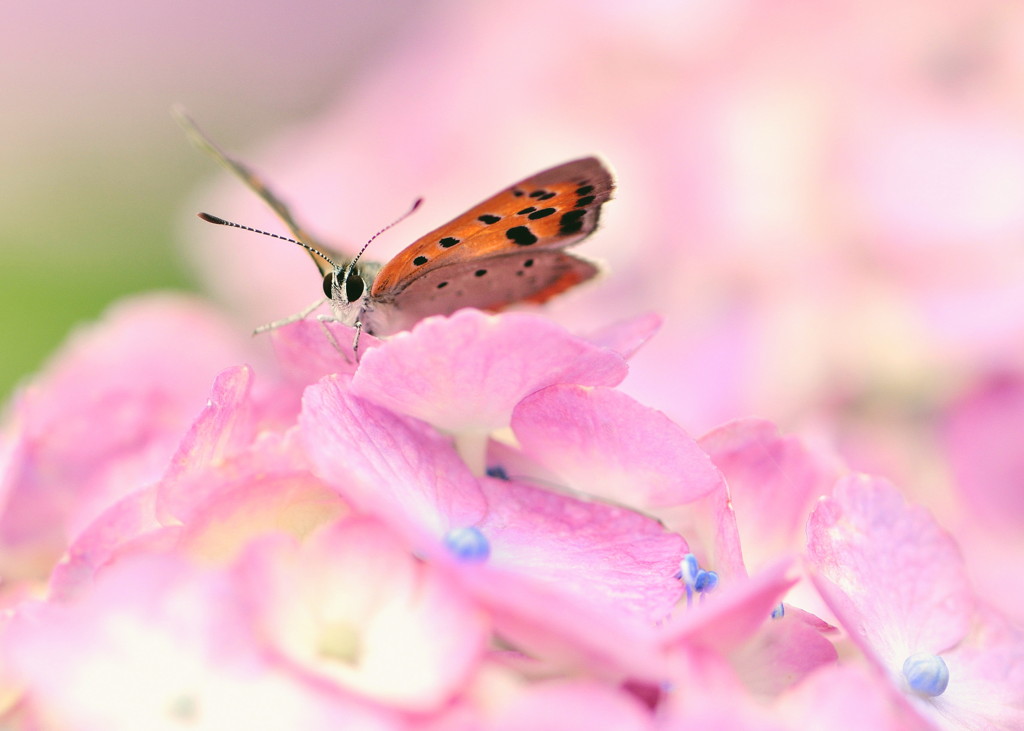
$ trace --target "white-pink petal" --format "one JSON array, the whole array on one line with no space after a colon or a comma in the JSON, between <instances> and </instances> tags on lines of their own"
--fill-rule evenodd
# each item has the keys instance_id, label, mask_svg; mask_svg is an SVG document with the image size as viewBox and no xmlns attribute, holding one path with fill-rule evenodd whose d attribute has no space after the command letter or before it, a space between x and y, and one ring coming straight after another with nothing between
<instances>
[{"instance_id":1,"label":"white-pink petal","mask_svg":"<svg viewBox=\"0 0 1024 731\"><path fill-rule=\"evenodd\" d=\"M267 540L255 546L240 566L249 605L256 608L257 624L272 651L296 670L346 689L407 710L424 711L440 708L463 686L482 652L487 626L483 613L439 572L411 555L404 544L381 524L368 518L350 518L320 529L300 545L288 540Z\"/></svg>"}]
</instances>

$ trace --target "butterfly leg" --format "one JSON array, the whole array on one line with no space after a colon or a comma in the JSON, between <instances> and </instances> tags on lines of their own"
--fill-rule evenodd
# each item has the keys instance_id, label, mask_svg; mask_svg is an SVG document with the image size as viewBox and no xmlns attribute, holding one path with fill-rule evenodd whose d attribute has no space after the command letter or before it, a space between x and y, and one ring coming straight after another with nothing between
<instances>
[{"instance_id":1,"label":"butterfly leg","mask_svg":"<svg viewBox=\"0 0 1024 731\"><path fill-rule=\"evenodd\" d=\"M322 297L298 313L282 319L265 324L254 329L253 335L260 334L304 319L309 315L329 300Z\"/></svg>"},{"instance_id":2,"label":"butterfly leg","mask_svg":"<svg viewBox=\"0 0 1024 731\"><path fill-rule=\"evenodd\" d=\"M362 331L362 324L361 320L357 320L354 325L355 329L355 333L353 341L353 353L358 364L360 358L358 349L360 336Z\"/></svg>"},{"instance_id":3,"label":"butterfly leg","mask_svg":"<svg viewBox=\"0 0 1024 731\"><path fill-rule=\"evenodd\" d=\"M346 351L341 346L332 330L327 325L328 322L337 322L337 320L331 316L327 315L321 315L316 318L323 330L327 339L333 348L342 356L346 363L351 363L352 359Z\"/></svg>"},{"instance_id":4,"label":"butterfly leg","mask_svg":"<svg viewBox=\"0 0 1024 731\"><path fill-rule=\"evenodd\" d=\"M332 316L328 315L319 315L317 319L321 324L329 341L334 349L344 356L346 362L352 362L347 352L343 350L334 334L326 324L328 322L337 322L338 320ZM360 336L362 329L362 322L357 320L354 324L355 334L352 345L352 353L355 358L355 362L359 363L359 353L358 348Z\"/></svg>"}]
</instances>

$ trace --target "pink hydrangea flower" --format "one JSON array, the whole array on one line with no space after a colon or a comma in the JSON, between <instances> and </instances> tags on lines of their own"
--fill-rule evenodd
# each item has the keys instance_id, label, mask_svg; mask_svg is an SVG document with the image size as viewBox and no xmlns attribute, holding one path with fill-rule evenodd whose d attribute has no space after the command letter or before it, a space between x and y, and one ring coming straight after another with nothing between
<instances>
[{"instance_id":1,"label":"pink hydrangea flower","mask_svg":"<svg viewBox=\"0 0 1024 731\"><path fill-rule=\"evenodd\" d=\"M210 393L169 434L160 469L145 473L98 472L97 502L46 577L50 592L40 604L9 593L13 613L0 632L10 677L1 678L23 719L89 718L109 728L193 716L244 724L251 707L231 707L241 688L264 689L268 717L313 728L340 711L369 728L458 723L510 728L540 714L607 714L627 727L652 728L658 719L727 719L744 724L828 715L807 705L803 683L813 683L837 663L829 626L786 602L794 583L792 534L815 494L829 491L833 464L762 422L738 423L696 442L665 416L614 390L629 356L650 333L650 321L628 321L594 337L603 347L527 316L462 313L425 322L408 335L369 345L358 362L340 345L348 331L333 324L297 323L273 335L280 366L210 364ZM990 617L973 641L949 637L978 683L986 660L997 655L1012 664L1012 631ZM496 366L538 326L546 339L545 366L502 379ZM512 425L489 449L486 476L470 468L448 430L475 429L483 434ZM131 704L67 681L92 669L117 686L135 689ZM748 696L735 710L707 705L728 689ZM99 348L131 335L114 322L100 329ZM461 402L451 407L452 386L430 374L449 372L457 364ZM22 461L7 456L5 483L21 490ZM703 702L688 691L699 667L711 672ZM147 679L136 668L149 658L171 670ZM763 558L756 568L743 564L744 540ZM17 418L6 427L12 445L25 443ZM492 699L497 677L521 689ZM60 664L43 663L56 642L66 648ZM7 502L3 518L14 524L22 502ZM755 520L759 512L781 519L769 531ZM663 523L636 508L664 513ZM888 536L870 523L880 545ZM875 709L887 719L887 700ZM85 379L110 379L102 370Z\"/></svg>"},{"instance_id":2,"label":"pink hydrangea flower","mask_svg":"<svg viewBox=\"0 0 1024 731\"><path fill-rule=\"evenodd\" d=\"M689 546L683 535L635 509L581 496L587 484L619 497L628 483L663 507L699 502L724 487L718 472L693 440L667 418L600 384L618 381L625 367L622 355L524 315L490 316L467 312L429 321L408 336L367 348L360 363L345 356L337 326L300 322L274 335L281 367L229 365L238 355L228 352L209 368L210 393L191 404L192 419L179 421L158 468L142 474L102 471L97 494L106 495L66 545L64 558L49 567L46 599L38 605L10 592L13 617L0 631L0 641L12 660L7 687L26 718L92 717L111 728L186 714L232 719L226 705L240 684L264 687L280 718L305 718L313 728L332 709L346 707L370 726L418 717L454 718L464 714L499 724L539 712L536 704L609 703L609 713L642 725L653 721L643 692L670 680L675 656L696 651L745 652L748 666L780 665L769 636L790 638L789 684L821 660L804 638L772 629L769 614L793 579L778 571L745 579L728 575L719 602L704 596L689 610L679 599L695 590L681 572ZM461 424L472 424L474 404L484 416L473 426L492 430L513 422L525 449L490 452L557 467L569 484L532 483L530 471L509 479L499 463L484 477L474 473L444 431L403 413L415 402L424 414L446 414L446 390L423 381L415 398L389 408L361 395L397 361L394 353L425 362L457 361L467 402L461 406ZM495 365L539 325L548 339L547 366L493 394ZM563 678L571 684L527 693L494 710L465 692L484 683L485 667L527 683L536 677ZM139 688L134 703L123 706L99 691L82 695L64 679L92 668L116 667L111 682ZM650 334L651 320L626 322L594 336L629 355ZM134 669L147 655L178 671L147 681ZM115 321L100 328L99 349L135 335ZM39 659L61 640L70 650L49 676ZM580 418L559 429L551 414L567 406ZM626 692L611 685L571 685L581 677L633 684ZM5 483L18 487L20 461L6 462ZM102 371L84 375L83 389L112 375ZM15 524L20 503L9 502L3 517ZM450 348L415 345L427 333ZM542 436L567 454L557 465ZM73 647L68 638L77 633L89 639ZM210 665L201 675L188 670L203 661ZM17 445L20 422L7 426ZM128 389L128 404L146 399Z\"/></svg>"},{"instance_id":3,"label":"pink hydrangea flower","mask_svg":"<svg viewBox=\"0 0 1024 731\"><path fill-rule=\"evenodd\" d=\"M188 723L201 728L328 728L339 716L352 719L354 728L399 729L395 713L298 682L270 664L263 650L265 643L254 627L243 595L227 573L199 568L181 556L147 551L112 564L79 600L70 604L21 605L3 635L4 658L25 690L22 713L33 723L62 728L167 728Z\"/></svg>"},{"instance_id":4,"label":"pink hydrangea flower","mask_svg":"<svg viewBox=\"0 0 1024 731\"><path fill-rule=\"evenodd\" d=\"M650 519L615 506L582 500L525 484L491 478L476 478L461 460L449 440L423 425L360 399L337 377L308 388L300 424L317 473L354 505L391 524L404 535L416 551L450 566L456 578L496 613L496 622L507 622L506 631L548 637L573 630L585 615L594 623L578 638L586 654L625 655L620 661L639 666L630 656L650 654L644 647L654 642L637 627L667 617L683 589L673 577L686 547L684 540ZM633 639L632 646L608 642L611 635L623 632ZM598 624L608 627L603 634L593 631ZM565 611L571 606L577 617Z\"/></svg>"},{"instance_id":5,"label":"pink hydrangea flower","mask_svg":"<svg viewBox=\"0 0 1024 731\"><path fill-rule=\"evenodd\" d=\"M22 579L45 579L48 568L101 511L140 485L159 480L194 415L202 408L214 376L223 367L246 361L267 363L265 355L248 343L245 336L208 306L187 298L166 296L129 300L110 310L103 323L77 333L39 376L27 385L11 404L0 493L4 508L0 516L0 566L7 582Z\"/></svg>"},{"instance_id":6,"label":"pink hydrangea flower","mask_svg":"<svg viewBox=\"0 0 1024 731\"><path fill-rule=\"evenodd\" d=\"M394 708L429 712L443 707L470 677L483 651L488 625L485 613L440 572L416 559L402 542L374 519L352 518L323 527L299 544L292 539L266 538L252 543L238 567L253 627L273 658L316 685L326 685L368 697Z\"/></svg>"},{"instance_id":7,"label":"pink hydrangea flower","mask_svg":"<svg viewBox=\"0 0 1024 731\"><path fill-rule=\"evenodd\" d=\"M808 525L808 557L815 572L815 583L854 642L866 656L924 717L954 728L1019 727L1024 721L1024 634L993 613L977 606L956 542L920 507L908 506L893 486L883 480L864 476L842 478L832 495L818 505Z\"/></svg>"}]
</instances>

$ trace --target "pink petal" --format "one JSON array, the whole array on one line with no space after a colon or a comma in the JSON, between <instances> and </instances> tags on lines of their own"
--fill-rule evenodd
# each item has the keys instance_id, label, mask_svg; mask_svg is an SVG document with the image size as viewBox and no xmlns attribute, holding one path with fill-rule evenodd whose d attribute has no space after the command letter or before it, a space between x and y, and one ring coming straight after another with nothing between
<instances>
[{"instance_id":1,"label":"pink petal","mask_svg":"<svg viewBox=\"0 0 1024 731\"><path fill-rule=\"evenodd\" d=\"M312 317L272 330L269 334L275 353L285 375L298 384L308 385L327 375L354 373L357 365L352 347L355 335L355 328L331 321L323 322ZM381 341L363 332L359 340L360 355L380 345Z\"/></svg>"},{"instance_id":2,"label":"pink petal","mask_svg":"<svg viewBox=\"0 0 1024 731\"><path fill-rule=\"evenodd\" d=\"M808 556L816 586L857 645L889 671L898 674L906 657L916 652L942 653L960 641L969 628L973 599L957 546L922 507L908 506L893 486L881 479L861 475L842 478L837 484L832 497L822 499L808 522Z\"/></svg>"},{"instance_id":3,"label":"pink petal","mask_svg":"<svg viewBox=\"0 0 1024 731\"><path fill-rule=\"evenodd\" d=\"M880 677L861 666L853 665L831 665L820 669L782 697L775 707L778 718L787 723L787 728L825 728L837 731L859 731L866 728L881 731L921 731L934 728L906 708L901 697Z\"/></svg>"},{"instance_id":4,"label":"pink petal","mask_svg":"<svg viewBox=\"0 0 1024 731\"><path fill-rule=\"evenodd\" d=\"M174 727L195 722L197 715L208 728L327 728L326 719L340 715L371 728L395 728L388 714L347 698L327 698L270 667L261 656L261 640L250 632L245 612L225 575L198 569L177 557L136 556L105 569L92 589L71 606L22 606L3 638L3 657L24 687L28 702L39 707L49 722L63 728L129 729Z\"/></svg>"},{"instance_id":5,"label":"pink petal","mask_svg":"<svg viewBox=\"0 0 1024 731\"><path fill-rule=\"evenodd\" d=\"M285 533L301 539L318 527L347 513L348 507L338 493L313 476L306 467L304 460L298 460L290 433L282 439L270 434L257 441L250 450L191 480L161 485L161 503L183 523L179 549L207 561L226 562L234 558L251 541L269 533Z\"/></svg>"},{"instance_id":6,"label":"pink petal","mask_svg":"<svg viewBox=\"0 0 1024 731\"><path fill-rule=\"evenodd\" d=\"M164 477L165 481L179 480L202 471L242 450L250 444L256 431L250 398L253 376L252 368L245 366L236 366L219 373L214 382L212 392L204 408L183 439L174 456Z\"/></svg>"},{"instance_id":7,"label":"pink petal","mask_svg":"<svg viewBox=\"0 0 1024 731\"><path fill-rule=\"evenodd\" d=\"M465 565L443 558L458 581L491 611L498 634L513 646L558 667L629 676L657 682L663 672L652 624L665 618L683 591L674 575L686 546L681 537L666 530L654 520L617 506L582 501L526 485L483 478L480 485L490 504L486 515L477 525L492 545L490 559L483 565Z\"/></svg>"},{"instance_id":8,"label":"pink petal","mask_svg":"<svg viewBox=\"0 0 1024 731\"><path fill-rule=\"evenodd\" d=\"M490 613L497 635L507 644L541 661L546 670L560 674L583 673L614 677L632 677L644 682L657 683L664 678L665 668L654 628L636 618L630 618L606 601L592 601L588 596L569 593L557 585L540 580L511 567L500 568L487 565L460 565L451 565L452 577Z\"/></svg>"},{"instance_id":9,"label":"pink petal","mask_svg":"<svg viewBox=\"0 0 1024 731\"><path fill-rule=\"evenodd\" d=\"M1006 373L993 376L980 383L953 406L945 427L945 436L949 449L949 457L956 479L955 485L960 495L963 508L978 522L1020 534L1024 527L1024 453L1020 448L1020 434L1024 424L1024 377L1016 373Z\"/></svg>"},{"instance_id":10,"label":"pink petal","mask_svg":"<svg viewBox=\"0 0 1024 731\"><path fill-rule=\"evenodd\" d=\"M360 506L399 528L420 551L436 556L443 534L453 527L478 526L491 543L491 564L520 569L569 589L577 586L595 601L602 594L651 618L661 617L682 592L672 577L687 546L681 537L662 528L657 521L626 509L597 502L584 502L568 496L525 485L484 478L478 483L456 456L449 443L418 424L347 394L339 379L328 379L308 389L300 421L310 456L319 475Z\"/></svg>"},{"instance_id":11,"label":"pink petal","mask_svg":"<svg viewBox=\"0 0 1024 731\"><path fill-rule=\"evenodd\" d=\"M407 333L398 334L382 346L366 353L354 378L352 392L394 411L423 419L448 432L489 432L508 425L513 407L527 395L551 384L616 385L627 374L623 357L574 336L544 318L519 312L491 316L468 308L448 317L427 318Z\"/></svg>"},{"instance_id":12,"label":"pink petal","mask_svg":"<svg viewBox=\"0 0 1024 731\"><path fill-rule=\"evenodd\" d=\"M485 513L486 503L473 477L451 447L451 442L424 425L357 398L340 378L333 377L307 388L299 421L302 438L316 473L350 502L364 511L382 517L401 531L419 551L437 546L438 538L452 527L474 525Z\"/></svg>"},{"instance_id":13,"label":"pink petal","mask_svg":"<svg viewBox=\"0 0 1024 731\"><path fill-rule=\"evenodd\" d=\"M587 729L591 731L642 731L653 728L653 721L649 712L633 697L626 693L592 681L578 680L537 683L527 687L508 704L487 728L491 731L557 731L570 728Z\"/></svg>"},{"instance_id":14,"label":"pink petal","mask_svg":"<svg viewBox=\"0 0 1024 731\"><path fill-rule=\"evenodd\" d=\"M796 580L789 575L792 561L784 558L749 578L739 578L720 586L702 601L677 615L661 632L663 642L668 648L693 647L712 648L719 652L727 652L739 646L770 620L772 610Z\"/></svg>"},{"instance_id":15,"label":"pink petal","mask_svg":"<svg viewBox=\"0 0 1024 731\"><path fill-rule=\"evenodd\" d=\"M957 500L957 523L952 529L960 542L974 584L980 597L1024 623L1024 572L1018 570L1024 558L1024 489L1024 451L1019 448L1021 431L1024 426L1024 376L1018 372L1001 372L983 378L949 406L943 426L945 451L954 477L953 486Z\"/></svg>"},{"instance_id":16,"label":"pink petal","mask_svg":"<svg viewBox=\"0 0 1024 731\"><path fill-rule=\"evenodd\" d=\"M658 711L663 723L660 728L673 729L686 729L690 728L729 731L780 731L780 727L771 714L748 693L725 656L703 648L680 648L671 657L670 679Z\"/></svg>"},{"instance_id":17,"label":"pink petal","mask_svg":"<svg viewBox=\"0 0 1024 731\"><path fill-rule=\"evenodd\" d=\"M642 509L671 506L689 502L722 485L722 478L706 453L678 426L660 412L642 405L626 395L606 387L586 388L574 385L556 385L538 391L522 400L514 409L511 425L517 439L526 453L560 476L568 486L585 493Z\"/></svg>"},{"instance_id":18,"label":"pink petal","mask_svg":"<svg viewBox=\"0 0 1024 731\"><path fill-rule=\"evenodd\" d=\"M596 345L618 353L627 360L631 358L658 332L663 322L663 317L655 313L648 313L614 323L586 336L587 340Z\"/></svg>"},{"instance_id":19,"label":"pink petal","mask_svg":"<svg viewBox=\"0 0 1024 731\"><path fill-rule=\"evenodd\" d=\"M67 547L67 541L119 498L159 479L185 431L206 399L213 373L258 355L251 343L210 308L194 300L173 295L128 299L110 310L98 324L76 332L43 373L20 395L13 409L17 431L0 492L8 494L4 512L0 517L0 542L9 556L22 551L21 571L31 565L27 559L52 561Z\"/></svg>"},{"instance_id":20,"label":"pink petal","mask_svg":"<svg viewBox=\"0 0 1024 731\"><path fill-rule=\"evenodd\" d=\"M802 681L809 675L822 667L834 664L839 656L834 643L822 634L823 623L816 617L794 607L786 605L783 616L767 621L753 639L729 657L747 689L758 697L774 696Z\"/></svg>"},{"instance_id":21,"label":"pink petal","mask_svg":"<svg viewBox=\"0 0 1024 731\"><path fill-rule=\"evenodd\" d=\"M463 586L492 612L498 634L511 644L544 661L592 672L623 674L656 682L663 668L656 650L653 622L665 618L683 591L674 575L686 546L681 537L664 529L657 521L619 507L579 500L526 485L484 478L480 485L490 504L485 517L476 525L491 543L491 558L483 565L465 565L440 556Z\"/></svg>"},{"instance_id":22,"label":"pink petal","mask_svg":"<svg viewBox=\"0 0 1024 731\"><path fill-rule=\"evenodd\" d=\"M1024 630L994 612L983 608L976 616L972 631L958 647L942 656L950 670L950 682L946 692L936 698L922 699L913 698L918 707L930 706L937 718L953 718L965 728L1024 728Z\"/></svg>"},{"instance_id":23,"label":"pink petal","mask_svg":"<svg viewBox=\"0 0 1024 731\"><path fill-rule=\"evenodd\" d=\"M660 510L657 515L669 529L687 537L691 552L695 554L701 566L717 572L724 579L739 578L747 576L735 514L724 482L700 499L681 506Z\"/></svg>"},{"instance_id":24,"label":"pink petal","mask_svg":"<svg viewBox=\"0 0 1024 731\"><path fill-rule=\"evenodd\" d=\"M262 434L243 449L205 464L195 464L188 472L173 467L159 484L159 509L163 519L188 525L206 506L208 501L224 493L228 485L256 483L299 473L309 476L307 459L297 442L297 436L294 429L282 434L271 432ZM211 441L230 440L231 434L222 436L210 431ZM202 416L197 424L204 422Z\"/></svg>"},{"instance_id":25,"label":"pink petal","mask_svg":"<svg viewBox=\"0 0 1024 731\"><path fill-rule=\"evenodd\" d=\"M487 513L476 525L492 544L490 566L517 571L563 591L584 597L595 606L606 606L617 613L639 617L652 623L664 619L682 594L682 587L674 577L687 546L682 537L666 530L655 520L627 509L598 502L587 502L524 484L484 478L479 483L488 505Z\"/></svg>"},{"instance_id":26,"label":"pink petal","mask_svg":"<svg viewBox=\"0 0 1024 731\"><path fill-rule=\"evenodd\" d=\"M829 494L839 474L839 466L834 459L816 452L795 437L782 437L773 423L758 419L741 419L724 425L700 438L699 443L725 477L743 545L743 552L748 568L755 569L767 561L802 548L804 539L803 528L818 496Z\"/></svg>"},{"instance_id":27,"label":"pink petal","mask_svg":"<svg viewBox=\"0 0 1024 731\"><path fill-rule=\"evenodd\" d=\"M578 657L577 640L592 649L581 651L588 655L614 655L616 668L641 655L651 661L654 642L635 640L652 618L664 616L682 590L672 578L685 547L684 541L652 520L622 508L590 502L515 483L485 479L478 483L458 459L450 443L423 426L348 394L340 378L332 378L308 388L299 424L317 474L355 503L394 526L418 552L450 566L467 588L518 634L545 638L572 637L567 652ZM450 528L477 526L490 542L491 557L484 565L459 565L442 545L442 538ZM592 632L565 608L577 604L594 617L593 626L623 625L622 631ZM610 638L634 638L625 645Z\"/></svg>"},{"instance_id":28,"label":"pink petal","mask_svg":"<svg viewBox=\"0 0 1024 731\"><path fill-rule=\"evenodd\" d=\"M53 570L50 581L50 599L57 601L66 601L91 583L95 572L110 560L119 549L143 536L154 537L164 529L156 514L157 490L155 486L128 495L112 505L81 533L68 549L66 557ZM179 529L175 528L161 536L161 540L173 545Z\"/></svg>"}]
</instances>

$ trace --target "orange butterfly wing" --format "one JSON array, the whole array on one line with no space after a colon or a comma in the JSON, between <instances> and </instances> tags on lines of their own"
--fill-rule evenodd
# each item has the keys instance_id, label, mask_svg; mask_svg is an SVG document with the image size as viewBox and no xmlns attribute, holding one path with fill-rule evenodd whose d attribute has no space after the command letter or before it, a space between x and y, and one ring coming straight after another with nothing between
<instances>
[{"instance_id":1,"label":"orange butterfly wing","mask_svg":"<svg viewBox=\"0 0 1024 731\"><path fill-rule=\"evenodd\" d=\"M515 254L527 254L531 251L565 247L579 242L591 234L597 226L601 205L610 199L613 187L611 174L596 157L587 157L562 164L531 176L489 198L453 220L420 238L398 254L379 271L372 285L370 296L381 302L391 301L418 279L441 268L457 265L469 266L473 263ZM545 281L537 291L520 292L519 301L542 302L592 276L597 268L568 267L555 281Z\"/></svg>"}]
</instances>

